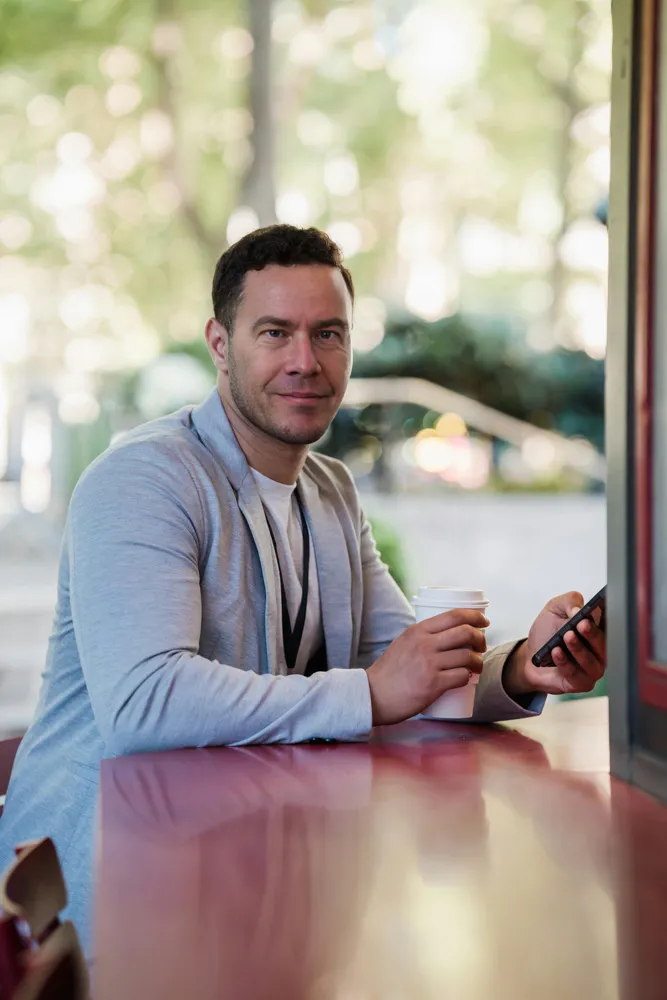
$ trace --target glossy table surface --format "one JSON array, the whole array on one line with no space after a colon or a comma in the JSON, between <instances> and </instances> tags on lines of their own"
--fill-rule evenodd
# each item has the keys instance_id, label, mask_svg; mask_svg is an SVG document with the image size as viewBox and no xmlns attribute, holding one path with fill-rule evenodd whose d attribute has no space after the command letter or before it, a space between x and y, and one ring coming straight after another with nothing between
<instances>
[{"instance_id":1,"label":"glossy table surface","mask_svg":"<svg viewBox=\"0 0 667 1000\"><path fill-rule=\"evenodd\" d=\"M283 746L179 751L118 759L103 763L97 876L95 1000L260 1000L525 1000L657 999L667 997L667 809L635 789L609 778L606 699L548 705L542 718L485 728L419 720L375 731L370 744Z\"/></svg>"}]
</instances>

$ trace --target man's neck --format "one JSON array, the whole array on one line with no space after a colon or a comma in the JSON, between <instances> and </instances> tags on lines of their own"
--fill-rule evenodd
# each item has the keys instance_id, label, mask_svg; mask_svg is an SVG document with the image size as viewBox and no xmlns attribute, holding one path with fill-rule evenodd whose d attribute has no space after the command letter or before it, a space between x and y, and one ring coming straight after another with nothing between
<instances>
[{"instance_id":1,"label":"man's neck","mask_svg":"<svg viewBox=\"0 0 667 1000\"><path fill-rule=\"evenodd\" d=\"M271 437L249 422L238 410L232 401L227 399L220 393L223 406L228 419L239 445L249 465L258 472L270 479L288 485L295 484L309 451L309 445L291 445Z\"/></svg>"}]
</instances>

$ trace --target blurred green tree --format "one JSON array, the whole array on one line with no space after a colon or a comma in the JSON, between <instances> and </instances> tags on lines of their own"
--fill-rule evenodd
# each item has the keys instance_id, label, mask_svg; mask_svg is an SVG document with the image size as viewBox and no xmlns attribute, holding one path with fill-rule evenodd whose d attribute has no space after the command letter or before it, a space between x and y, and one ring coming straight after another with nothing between
<instances>
[{"instance_id":1,"label":"blurred green tree","mask_svg":"<svg viewBox=\"0 0 667 1000\"><path fill-rule=\"evenodd\" d=\"M0 0L0 360L21 383L54 385L58 395L99 391L101 377L122 371L140 372L162 352L199 342L208 311L213 261L231 238L274 218L326 227L347 253L358 287L355 372L423 374L516 415L601 440L601 366L582 354L560 350L578 346L599 360L604 347L605 228L591 216L607 184L610 16L606 0L339 0L222 0L216 5L190 0Z\"/></svg>"},{"instance_id":2,"label":"blurred green tree","mask_svg":"<svg viewBox=\"0 0 667 1000\"><path fill-rule=\"evenodd\" d=\"M481 317L457 315L430 324L409 315L389 320L383 342L374 351L356 356L353 375L361 377L410 376L426 379L478 400L503 412L541 427L572 436L585 436L601 450L604 446L604 366L602 361L590 358L585 352L560 348L548 353L537 353L526 344L523 332L507 317Z\"/></svg>"},{"instance_id":3,"label":"blurred green tree","mask_svg":"<svg viewBox=\"0 0 667 1000\"><path fill-rule=\"evenodd\" d=\"M407 581L404 554L399 534L385 522L377 519L372 519L371 526L373 534L381 559L387 566L392 577L406 596L408 596Z\"/></svg>"},{"instance_id":4,"label":"blurred green tree","mask_svg":"<svg viewBox=\"0 0 667 1000\"><path fill-rule=\"evenodd\" d=\"M119 339L115 358L100 350L96 368L132 364L170 341L196 337L207 312L211 264L230 236L279 216L329 226L348 252L362 297L370 294L431 319L449 312L457 302L466 311L527 314L534 338L574 346L581 311L589 309L605 263L603 254L568 252L567 234L589 216L604 185L604 109L608 100L609 11L604 0L480 1L386 0L331 4L315 0L225 0L212 7L201 0L1 0L0 98L3 132L1 213L17 213L28 223L9 226L9 251L51 273L41 276L53 325L63 291L99 283L139 311L134 354L123 341L123 308L81 322L87 334ZM59 324L60 354L73 331ZM601 245L587 230L590 247Z\"/></svg>"}]
</instances>

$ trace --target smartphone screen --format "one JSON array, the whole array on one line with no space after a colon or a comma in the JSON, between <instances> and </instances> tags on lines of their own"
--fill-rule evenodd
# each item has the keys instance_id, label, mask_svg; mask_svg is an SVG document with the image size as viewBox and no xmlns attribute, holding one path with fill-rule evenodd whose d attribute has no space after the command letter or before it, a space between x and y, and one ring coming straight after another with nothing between
<instances>
[{"instance_id":1,"label":"smartphone screen","mask_svg":"<svg viewBox=\"0 0 667 1000\"><path fill-rule=\"evenodd\" d=\"M606 600L606 584L595 596L582 607L580 611L561 627L543 647L535 653L532 659L533 664L538 667L554 666L552 655L553 649L559 646L567 652L567 648L564 644L564 634L571 630L576 631L576 626L586 618L592 618L593 612L599 608L603 609L600 625L604 630L604 612Z\"/></svg>"}]
</instances>

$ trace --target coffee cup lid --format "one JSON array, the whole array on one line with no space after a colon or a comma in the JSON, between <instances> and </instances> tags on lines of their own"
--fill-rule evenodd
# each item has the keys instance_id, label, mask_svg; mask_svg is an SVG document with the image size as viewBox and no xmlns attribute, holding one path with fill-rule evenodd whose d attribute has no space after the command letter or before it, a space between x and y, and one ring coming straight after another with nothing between
<instances>
[{"instance_id":1,"label":"coffee cup lid","mask_svg":"<svg viewBox=\"0 0 667 1000\"><path fill-rule=\"evenodd\" d=\"M421 603L436 606L443 604L456 607L465 607L471 604L488 603L484 591L476 589L435 587L420 587L415 599Z\"/></svg>"}]
</instances>

